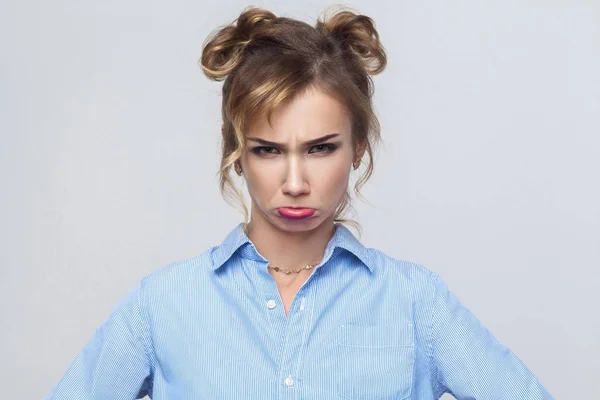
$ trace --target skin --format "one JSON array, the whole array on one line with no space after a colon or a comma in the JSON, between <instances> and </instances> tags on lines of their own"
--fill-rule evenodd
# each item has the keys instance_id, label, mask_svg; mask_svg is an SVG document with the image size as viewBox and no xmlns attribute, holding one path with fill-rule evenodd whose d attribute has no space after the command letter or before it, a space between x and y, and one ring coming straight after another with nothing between
<instances>
[{"instance_id":1,"label":"skin","mask_svg":"<svg viewBox=\"0 0 600 400\"><path fill-rule=\"evenodd\" d=\"M354 160L361 157L360 145L353 145L350 117L341 103L318 89L311 88L272 114L270 126L265 118L255 121L247 136L247 148L240 162L251 200L251 219L247 227L248 236L258 250L272 265L287 269L297 269L307 264L317 264L323 256L327 244L334 232L334 215L346 192ZM288 274L268 269L276 283L287 315L298 290L315 269ZM301 220L290 220L278 215L277 208L288 206L315 208L314 216ZM321 142L308 144L306 142L333 134L337 135Z\"/></svg>"}]
</instances>

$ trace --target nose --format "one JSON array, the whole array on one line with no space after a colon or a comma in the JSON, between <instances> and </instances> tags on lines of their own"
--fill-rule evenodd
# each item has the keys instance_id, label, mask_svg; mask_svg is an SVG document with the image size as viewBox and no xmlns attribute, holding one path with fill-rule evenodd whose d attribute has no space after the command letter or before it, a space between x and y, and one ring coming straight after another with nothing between
<instances>
[{"instance_id":1,"label":"nose","mask_svg":"<svg viewBox=\"0 0 600 400\"><path fill-rule=\"evenodd\" d=\"M307 178L305 168L302 161L299 157L289 157L287 161L286 167L285 180L282 187L282 192L287 195L295 197L310 193L310 187Z\"/></svg>"}]
</instances>

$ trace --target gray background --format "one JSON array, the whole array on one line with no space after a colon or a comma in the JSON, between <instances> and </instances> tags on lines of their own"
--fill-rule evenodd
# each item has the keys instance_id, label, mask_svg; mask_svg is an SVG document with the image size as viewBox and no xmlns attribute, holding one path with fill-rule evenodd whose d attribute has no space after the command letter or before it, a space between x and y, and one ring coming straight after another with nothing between
<instances>
[{"instance_id":1,"label":"gray background","mask_svg":"<svg viewBox=\"0 0 600 400\"><path fill-rule=\"evenodd\" d=\"M595 398L600 367L598 292L600 257L600 3L596 1L471 1L366 1L345 3L374 18L390 59L388 69L376 79L376 107L381 120L384 142L377 154L375 174L363 192L370 203L356 203L357 215L364 229L363 242L396 257L420 263L441 274L466 306L539 377L540 381L559 399ZM205 37L219 25L231 21L249 4L266 6L274 12L313 23L328 1L277 2L205 1L2 1L0 10L0 243L0 385L3 399L36 399L48 392L120 298L130 291L141 277L173 261L193 256L220 242L242 217L221 199L217 187L220 123L220 84L206 80L196 63Z\"/></svg>"}]
</instances>

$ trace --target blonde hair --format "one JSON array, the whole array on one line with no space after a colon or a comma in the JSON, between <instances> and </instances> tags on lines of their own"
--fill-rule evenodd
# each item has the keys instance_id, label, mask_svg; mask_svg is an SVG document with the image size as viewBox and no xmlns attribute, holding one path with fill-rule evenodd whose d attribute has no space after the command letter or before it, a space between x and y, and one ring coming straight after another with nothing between
<instances>
[{"instance_id":1,"label":"blonde hair","mask_svg":"<svg viewBox=\"0 0 600 400\"><path fill-rule=\"evenodd\" d=\"M373 148L380 140L380 125L372 106L373 86L371 76L382 72L386 66L387 58L372 19L348 9L341 9L330 17L318 18L315 28L304 22L284 17L278 17L266 9L252 7L246 9L230 24L221 27L210 35L204 43L200 63L205 76L216 81L224 81L222 89L222 155L220 169L220 191L225 200L233 206L240 205L247 223L248 213L243 196L232 180L230 174L231 167L240 159L246 149L245 135L255 118L266 117L269 122L275 109L288 103L296 96L311 88L317 88L333 97L348 109L352 122L352 134L356 154L358 145L368 155L367 168L355 183L354 192L361 198L360 189L373 173ZM360 232L360 224L343 217L351 206L350 195L349 190L334 214L334 221L353 225Z\"/></svg>"}]
</instances>

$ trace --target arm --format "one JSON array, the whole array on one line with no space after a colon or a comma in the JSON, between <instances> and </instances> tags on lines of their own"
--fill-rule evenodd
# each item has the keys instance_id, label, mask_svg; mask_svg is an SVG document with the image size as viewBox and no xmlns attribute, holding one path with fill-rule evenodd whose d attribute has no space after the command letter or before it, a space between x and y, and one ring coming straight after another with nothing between
<instances>
[{"instance_id":1,"label":"arm","mask_svg":"<svg viewBox=\"0 0 600 400\"><path fill-rule=\"evenodd\" d=\"M443 393L448 392L460 400L483 399L547 400L553 398L542 386L534 375L512 351L497 340L493 335L458 299L448 288L440 275L434 274L434 293L432 309L431 347L433 375Z\"/></svg>"},{"instance_id":2,"label":"arm","mask_svg":"<svg viewBox=\"0 0 600 400\"><path fill-rule=\"evenodd\" d=\"M45 398L45 400L61 400L66 399L93 400L119 399L128 400L141 398L151 393L153 365L149 332L143 306L143 279L138 286L124 297L94 334L92 338L78 354L62 378Z\"/></svg>"}]
</instances>

